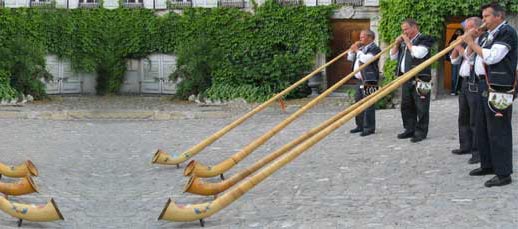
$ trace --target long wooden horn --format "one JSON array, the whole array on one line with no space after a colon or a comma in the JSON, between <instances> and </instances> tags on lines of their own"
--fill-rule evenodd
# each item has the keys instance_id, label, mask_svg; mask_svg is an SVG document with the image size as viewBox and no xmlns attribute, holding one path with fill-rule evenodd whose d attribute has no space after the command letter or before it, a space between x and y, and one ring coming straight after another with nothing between
<instances>
[{"instance_id":1,"label":"long wooden horn","mask_svg":"<svg viewBox=\"0 0 518 229\"><path fill-rule=\"evenodd\" d=\"M24 177L19 181L15 183L6 183L0 182L0 192L4 194L6 197L9 195L17 196L22 195L38 192L38 187L35 183L30 176L25 176L27 177Z\"/></svg>"},{"instance_id":2,"label":"long wooden horn","mask_svg":"<svg viewBox=\"0 0 518 229\"><path fill-rule=\"evenodd\" d=\"M355 74L359 72L382 56L386 52L390 50L396 43L393 43L379 53L360 67L349 74L317 97L312 100L273 128L249 144L240 151L236 153L227 159L214 166L206 166L194 160L191 161L186 167L184 171L184 175L187 176L194 174L199 177L213 177L222 174L234 166L275 135L296 119L314 106L346 82L353 78Z\"/></svg>"},{"instance_id":3,"label":"long wooden horn","mask_svg":"<svg viewBox=\"0 0 518 229\"><path fill-rule=\"evenodd\" d=\"M32 221L37 222L47 222L51 221L64 220L64 218L60 212L55 202L52 198L44 205L24 204L20 203L12 202L3 197L0 197L0 209L6 213L14 217L19 219L18 227L21 226L22 220Z\"/></svg>"},{"instance_id":4,"label":"long wooden horn","mask_svg":"<svg viewBox=\"0 0 518 229\"><path fill-rule=\"evenodd\" d=\"M32 162L31 160L27 160L22 164L15 166L9 166L2 163L0 163L0 175L4 175L8 177L21 178L21 177L30 176L36 176L40 175L36 167Z\"/></svg>"},{"instance_id":5,"label":"long wooden horn","mask_svg":"<svg viewBox=\"0 0 518 229\"><path fill-rule=\"evenodd\" d=\"M255 108L244 115L230 124L226 126L212 135L208 137L196 145L192 147L186 151L178 155L170 155L163 151L159 149L155 152L152 161L152 163L168 165L177 165L177 168L183 162L189 159L220 138L228 132L268 106L276 101L281 98L292 90L296 88L309 79L327 67L341 58L348 53L351 49L348 49L337 56L330 61L321 66L292 85Z\"/></svg>"},{"instance_id":6,"label":"long wooden horn","mask_svg":"<svg viewBox=\"0 0 518 229\"><path fill-rule=\"evenodd\" d=\"M203 181L202 178L192 175L184 187L184 191L195 194L208 196L212 195L216 195L224 191L239 182L265 165L276 159L291 149L322 130L350 112L356 109L374 94L371 94L365 99L359 101L351 105L345 110L335 115L317 127L314 128L301 135L297 138L273 152L269 154L253 164L233 175L227 179L214 183ZM385 90L390 85L394 83L394 80L389 83L378 90Z\"/></svg>"},{"instance_id":7,"label":"long wooden horn","mask_svg":"<svg viewBox=\"0 0 518 229\"><path fill-rule=\"evenodd\" d=\"M310 138L262 169L257 173L249 177L237 186L217 198L213 201L199 204L188 205L182 206L178 205L169 199L166 204L161 214L158 219L161 219L180 222L187 221L201 220L208 217L229 205L276 171L299 156L302 153L314 145L360 113L374 104L379 100L393 91L431 64L450 51L457 45L462 44L462 39L458 39L449 46L427 60L396 79L394 83L389 86L384 90L378 90L374 95L363 99L366 100L358 108L344 116L315 135Z\"/></svg>"}]
</instances>

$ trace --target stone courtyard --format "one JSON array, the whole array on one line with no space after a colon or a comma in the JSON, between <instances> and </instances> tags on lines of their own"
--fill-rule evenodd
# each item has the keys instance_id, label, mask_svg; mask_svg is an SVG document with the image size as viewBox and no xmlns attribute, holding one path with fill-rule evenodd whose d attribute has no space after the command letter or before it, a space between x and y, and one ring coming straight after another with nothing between
<instances>
[{"instance_id":1,"label":"stone courtyard","mask_svg":"<svg viewBox=\"0 0 518 229\"><path fill-rule=\"evenodd\" d=\"M450 151L458 147L457 114L457 97L445 96L432 102L429 134L427 140L417 143L395 138L402 129L399 109L378 110L376 134L366 137L348 134L354 126L352 120L223 210L206 219L205 228L518 228L518 177L513 173L514 184L502 187L484 188L483 183L491 177L469 177L468 172L477 166L467 164L468 156L452 155ZM198 222L179 223L157 220L168 198L184 204L205 202L213 198L183 193L183 187L188 179L182 175L185 164L179 170L174 166L160 166L151 164L153 153L158 147L170 153L182 152L231 122L251 108L246 105L222 105L204 106L157 97L127 97L89 101L97 98L77 97L56 97L53 101L31 104L20 107L0 107L0 161L7 164L18 164L30 158L39 170L40 176L34 178L40 189L39 193L18 197L10 197L12 201L43 204L50 198L54 198L66 221L42 223L24 221L23 228L201 228ZM238 151L295 111L301 105L289 101L287 112L283 113L275 106L255 116L194 157L206 165L216 164ZM227 177L242 169L343 109L346 102L339 98L328 98L277 135L228 172ZM515 103L513 123L514 165L518 165L518 110ZM17 219L0 212L0 228L17 228ZM5 182L13 179L1 178Z\"/></svg>"}]
</instances>

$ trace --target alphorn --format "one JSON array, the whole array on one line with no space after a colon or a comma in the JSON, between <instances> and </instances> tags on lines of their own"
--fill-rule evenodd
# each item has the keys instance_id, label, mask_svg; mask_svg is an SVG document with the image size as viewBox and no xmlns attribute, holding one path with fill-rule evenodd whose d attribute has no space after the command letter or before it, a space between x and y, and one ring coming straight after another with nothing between
<instances>
[{"instance_id":1,"label":"alphorn","mask_svg":"<svg viewBox=\"0 0 518 229\"><path fill-rule=\"evenodd\" d=\"M24 177L19 181L15 183L6 183L0 182L0 192L4 194L7 199L8 194L9 195L17 196L22 195L38 192L38 187L34 182L30 176L25 176L27 177Z\"/></svg>"},{"instance_id":2,"label":"alphorn","mask_svg":"<svg viewBox=\"0 0 518 229\"><path fill-rule=\"evenodd\" d=\"M6 213L14 217L19 219L18 224L19 228L21 225L23 220L38 222L47 222L60 220L64 220L64 218L60 212L55 202L52 198L44 205L24 204L20 203L12 202L3 197L0 197L0 209Z\"/></svg>"},{"instance_id":3,"label":"alphorn","mask_svg":"<svg viewBox=\"0 0 518 229\"><path fill-rule=\"evenodd\" d=\"M337 56L330 61L321 66L289 87L285 89L268 100L247 113L241 117L205 139L196 145L181 154L172 156L163 151L159 149L155 152L152 161L152 163L168 165L177 165L177 168L182 163L195 155L220 138L231 130L239 125L277 100L282 99L282 97L318 73L331 64L335 62L346 54L350 51L350 48Z\"/></svg>"},{"instance_id":4,"label":"alphorn","mask_svg":"<svg viewBox=\"0 0 518 229\"><path fill-rule=\"evenodd\" d=\"M310 137L316 134L342 117L357 108L375 94L370 94L365 100L361 100L351 105L345 110L335 115L317 127L314 128L295 139L251 165L237 173L233 175L229 178L215 183L211 183L203 181L202 178L192 175L184 188L184 192L207 196L212 195L216 195L224 191L239 182L265 165L276 159ZM378 90L384 90L396 81L392 81Z\"/></svg>"},{"instance_id":5,"label":"alphorn","mask_svg":"<svg viewBox=\"0 0 518 229\"><path fill-rule=\"evenodd\" d=\"M342 85L354 77L354 75L362 70L370 64L374 62L382 56L386 52L390 50L396 43L393 43L383 50L357 69L352 72L328 89L305 105L287 118L285 119L267 132L249 144L241 150L225 160L213 166L207 166L200 163L195 160L189 162L184 171L185 176L193 175L193 174L199 177L212 177L220 175L223 180L223 173L234 166L275 135L296 119L314 106Z\"/></svg>"},{"instance_id":6,"label":"alphorn","mask_svg":"<svg viewBox=\"0 0 518 229\"><path fill-rule=\"evenodd\" d=\"M338 120L296 147L289 152L283 155L278 159L265 167L255 174L249 177L237 186L219 196L219 197L212 201L199 204L185 205L178 205L169 198L158 219L180 222L184 222L198 220L203 224L203 219L212 215L229 205L265 179L285 165L292 161L302 153L314 145L360 113L374 104L379 100L390 93L395 90L413 77L425 68L453 49L457 45L462 44L462 39L459 38L449 46L427 60L397 78L394 83L389 86L384 90L378 90L371 96L364 98L365 101L356 109L342 117Z\"/></svg>"},{"instance_id":7,"label":"alphorn","mask_svg":"<svg viewBox=\"0 0 518 229\"><path fill-rule=\"evenodd\" d=\"M9 166L2 163L0 163L0 179L2 175L9 177L18 178L19 178L27 176L38 176L39 173L35 165L29 159L22 164L15 166Z\"/></svg>"}]
</instances>

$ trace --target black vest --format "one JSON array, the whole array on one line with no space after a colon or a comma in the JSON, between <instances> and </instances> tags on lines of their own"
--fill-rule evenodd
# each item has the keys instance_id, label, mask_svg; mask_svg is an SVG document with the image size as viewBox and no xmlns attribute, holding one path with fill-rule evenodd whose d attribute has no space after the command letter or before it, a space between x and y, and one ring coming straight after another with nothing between
<instances>
[{"instance_id":1,"label":"black vest","mask_svg":"<svg viewBox=\"0 0 518 229\"><path fill-rule=\"evenodd\" d=\"M491 65L486 65L486 69L488 77L489 84L493 86L508 87L512 87L514 83L518 57L518 52L517 48L518 44L518 40L516 32L512 27L507 24L503 24L494 34L492 39L488 39L489 33L485 33L483 36L486 41L483 47L485 49L490 49L493 44L500 44L506 46L509 50L505 57L499 62Z\"/></svg>"},{"instance_id":2,"label":"black vest","mask_svg":"<svg viewBox=\"0 0 518 229\"><path fill-rule=\"evenodd\" d=\"M379 79L379 58L364 68L361 72L362 78L364 82L368 82L373 83L378 81ZM363 50L363 53L367 54L368 53L373 54L371 55L375 56L382 51L380 49L375 43L371 43L366 49L367 50ZM354 69L354 64L356 60L356 55L353 61L353 67ZM365 64L360 61L360 65Z\"/></svg>"},{"instance_id":3,"label":"black vest","mask_svg":"<svg viewBox=\"0 0 518 229\"><path fill-rule=\"evenodd\" d=\"M412 46L423 46L428 48L428 54L424 57L420 59L413 57L410 52L406 47L406 43L402 42L398 50L398 61L396 71L396 75L399 76L403 74L400 68L402 61L404 65L407 72L425 61L431 56L431 46L433 45L434 41L433 37L421 34L412 41ZM428 82L431 80L431 66L428 66L416 75L421 80ZM406 50L406 55L404 55L405 51ZM403 61L403 56L405 58Z\"/></svg>"}]
</instances>

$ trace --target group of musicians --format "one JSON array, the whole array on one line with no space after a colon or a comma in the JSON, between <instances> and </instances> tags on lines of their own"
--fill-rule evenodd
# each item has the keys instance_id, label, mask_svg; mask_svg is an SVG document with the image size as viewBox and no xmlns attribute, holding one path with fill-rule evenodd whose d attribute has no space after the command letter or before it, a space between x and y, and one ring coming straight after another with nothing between
<instances>
[{"instance_id":1,"label":"group of musicians","mask_svg":"<svg viewBox=\"0 0 518 229\"><path fill-rule=\"evenodd\" d=\"M458 119L460 148L452 151L453 154L472 154L467 163L473 164L480 163L480 167L469 172L469 176L495 175L483 184L487 187L507 185L511 183L512 163L512 102L517 80L518 40L516 30L505 21L506 13L504 8L496 2L481 6L482 18L470 17L462 23L465 33L460 39L464 41L455 47L449 55L453 64L461 64L458 75L461 81L459 99L459 115ZM428 65L402 86L401 113L404 131L396 136L399 140L409 138L414 143L425 140L428 132L431 82L431 69ZM412 19L406 19L401 24L402 34L397 38L395 46L390 50L390 58L397 61L396 75L400 76L424 62L429 58L434 39L430 36L420 33L418 23ZM368 29L360 32L360 40L351 46L347 59L353 62L353 71L377 55L381 50L374 42L376 34ZM358 81L355 100L358 101L376 90L379 77L378 61L375 61L356 74ZM375 110L372 106L356 117L356 127L349 132L366 136L375 133Z\"/></svg>"}]
</instances>

